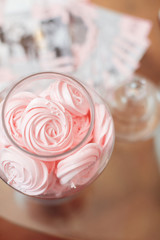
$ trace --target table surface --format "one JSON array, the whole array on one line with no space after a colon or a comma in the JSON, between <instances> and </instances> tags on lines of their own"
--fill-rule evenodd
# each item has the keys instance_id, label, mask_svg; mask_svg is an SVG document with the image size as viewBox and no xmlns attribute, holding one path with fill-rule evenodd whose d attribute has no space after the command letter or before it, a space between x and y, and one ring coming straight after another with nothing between
<instances>
[{"instance_id":1,"label":"table surface","mask_svg":"<svg viewBox=\"0 0 160 240\"><path fill-rule=\"evenodd\" d=\"M110 161L106 169L96 182L89 187L80 195L73 200L60 205L50 206L43 206L39 203L24 199L20 196L14 194L13 190L1 181L0 182L0 240L9 240L13 235L15 240L22 239L43 239L47 240L52 239L72 239L121 240L149 240L153 239L156 240L160 239L160 184L159 163L158 158L155 152L155 143L153 138L147 141L132 143L124 143L116 141L114 150ZM145 76L158 85L160 77L160 32L157 17L160 4L159 0L126 0L94 0L93 2L101 6L132 15L149 19L153 21L153 27L150 35L151 45L141 62L141 65L137 73Z\"/></svg>"}]
</instances>

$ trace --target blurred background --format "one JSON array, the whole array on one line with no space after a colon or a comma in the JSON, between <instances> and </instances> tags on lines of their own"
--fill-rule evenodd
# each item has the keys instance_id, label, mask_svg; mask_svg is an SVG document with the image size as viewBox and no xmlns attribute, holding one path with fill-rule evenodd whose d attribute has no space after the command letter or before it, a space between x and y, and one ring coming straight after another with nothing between
<instances>
[{"instance_id":1,"label":"blurred background","mask_svg":"<svg viewBox=\"0 0 160 240\"><path fill-rule=\"evenodd\" d=\"M103 87L103 97L108 101L107 96L134 74L142 76L150 81L158 92L154 92L159 100L160 78L160 26L158 20L158 12L160 8L160 0L140 0L111 0L94 0L90 1L84 0L54 0L50 1L34 0L17 1L9 0L0 0L0 90L2 95L10 85L28 74L40 71L57 71L72 75L98 90ZM127 240L141 240L160 239L160 131L156 124L156 131L147 138L140 138L130 141L116 138L114 150L108 165L100 177L82 193L70 201L56 206L49 205L47 206L15 194L13 190L0 181L0 240L9 240L13 235L15 240L22 239L42 239ZM157 122L160 122L159 114L155 111Z\"/></svg>"}]
</instances>

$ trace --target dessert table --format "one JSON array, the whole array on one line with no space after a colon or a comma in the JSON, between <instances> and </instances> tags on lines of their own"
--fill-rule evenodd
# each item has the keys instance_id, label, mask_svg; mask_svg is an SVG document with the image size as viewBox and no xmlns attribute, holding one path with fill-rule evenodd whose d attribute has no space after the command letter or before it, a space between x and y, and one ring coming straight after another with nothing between
<instances>
[{"instance_id":1,"label":"dessert table","mask_svg":"<svg viewBox=\"0 0 160 240\"><path fill-rule=\"evenodd\" d=\"M116 140L114 151L107 167L102 174L91 186L87 187L84 191L73 198L60 204L48 205L33 200L15 192L12 188L0 181L0 240L9 240L13 235L15 240L22 239L43 239L47 240L52 239L61 239L108 240L133 240L141 240L160 239L160 160L155 150L155 138L149 140L129 143ZM154 5L152 0L118 0L94 0L93 3L117 11L148 19L153 22L152 30L150 35L151 45L142 60L137 73L144 76L152 81L158 86L160 78L160 28L158 25L158 20L159 0L154 0Z\"/></svg>"}]
</instances>

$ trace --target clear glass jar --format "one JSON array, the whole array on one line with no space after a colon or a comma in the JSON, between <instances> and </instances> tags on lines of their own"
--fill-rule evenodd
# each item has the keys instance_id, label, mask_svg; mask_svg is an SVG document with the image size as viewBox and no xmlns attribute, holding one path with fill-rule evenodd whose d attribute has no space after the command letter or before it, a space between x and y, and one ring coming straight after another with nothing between
<instances>
[{"instance_id":1,"label":"clear glass jar","mask_svg":"<svg viewBox=\"0 0 160 240\"><path fill-rule=\"evenodd\" d=\"M112 152L114 143L114 129L112 117L108 108L101 98L95 92L72 77L62 74L49 72L35 74L27 77L15 84L11 89L1 104L0 143L1 148L0 159L0 177L9 185L23 194L42 199L58 199L70 196L78 192L95 180L101 173L107 164Z\"/></svg>"},{"instance_id":2,"label":"clear glass jar","mask_svg":"<svg viewBox=\"0 0 160 240\"><path fill-rule=\"evenodd\" d=\"M144 141L153 137L155 134L159 125L160 111L159 112L160 106L160 98L158 88L157 90L156 85L144 77L136 75L132 75L129 79L125 80L122 84L117 86L114 90L106 95L102 89L101 91L103 96L106 100L110 108L113 118L115 126L116 138L118 140L128 142Z\"/></svg>"}]
</instances>

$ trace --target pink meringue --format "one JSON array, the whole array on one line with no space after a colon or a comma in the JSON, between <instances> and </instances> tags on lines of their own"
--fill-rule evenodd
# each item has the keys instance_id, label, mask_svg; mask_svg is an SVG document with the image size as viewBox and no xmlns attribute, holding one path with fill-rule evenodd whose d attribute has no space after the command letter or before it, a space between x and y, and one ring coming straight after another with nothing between
<instances>
[{"instance_id":1,"label":"pink meringue","mask_svg":"<svg viewBox=\"0 0 160 240\"><path fill-rule=\"evenodd\" d=\"M44 193L43 193L44 195L48 194L46 195L53 194L51 195L55 194L54 195L58 192L56 191L60 191L57 188L57 178L55 173L56 165L55 161L51 162L44 162L48 170L48 185Z\"/></svg>"},{"instance_id":2,"label":"pink meringue","mask_svg":"<svg viewBox=\"0 0 160 240\"><path fill-rule=\"evenodd\" d=\"M52 198L52 197L57 198L62 197L65 193L66 192L70 190L70 186L68 185L69 186L63 185L61 185L57 177L55 177L55 170L51 175L50 173L49 179L50 181L48 187L44 193L44 195L47 195Z\"/></svg>"},{"instance_id":3,"label":"pink meringue","mask_svg":"<svg viewBox=\"0 0 160 240\"><path fill-rule=\"evenodd\" d=\"M28 150L39 155L56 155L62 153L66 151L71 147L73 143L72 124L72 118L71 116L60 103L55 103L43 98L37 97L29 103L23 114L21 121L21 132L23 141L27 150ZM50 159L52 161L54 160Z\"/></svg>"},{"instance_id":4,"label":"pink meringue","mask_svg":"<svg viewBox=\"0 0 160 240\"><path fill-rule=\"evenodd\" d=\"M83 140L87 133L89 129L91 122L90 118L90 114L87 114L87 115L79 117L80 116L74 117L73 118L73 128L74 142L75 147L78 144ZM87 142L88 142L92 139L92 135L91 133L90 137L89 137Z\"/></svg>"},{"instance_id":5,"label":"pink meringue","mask_svg":"<svg viewBox=\"0 0 160 240\"><path fill-rule=\"evenodd\" d=\"M85 184L90 181L95 174L97 172L100 160L101 152L102 152L101 148L98 144L94 143L89 143L83 147L78 151L70 156L59 162L57 166L57 177L59 178L61 185L69 183L76 187L77 185L81 185Z\"/></svg>"},{"instance_id":6,"label":"pink meringue","mask_svg":"<svg viewBox=\"0 0 160 240\"><path fill-rule=\"evenodd\" d=\"M110 147L113 142L113 131L114 133L113 121L111 117L106 109L104 104L95 104L95 122L93 136L93 142L94 142L100 145L101 147L106 148L107 146Z\"/></svg>"},{"instance_id":7,"label":"pink meringue","mask_svg":"<svg viewBox=\"0 0 160 240\"><path fill-rule=\"evenodd\" d=\"M55 102L59 102L72 114L78 116L86 115L87 114L89 110L89 106L87 98L82 94L82 89L78 89L78 87L71 84L67 82L63 81L55 81L49 88L49 89L45 91L42 95L44 97L46 93L46 98L50 99Z\"/></svg>"},{"instance_id":8,"label":"pink meringue","mask_svg":"<svg viewBox=\"0 0 160 240\"><path fill-rule=\"evenodd\" d=\"M48 186L48 171L47 167L44 162L39 161L34 159L34 160L15 148L16 147L10 147L2 150L1 154L0 167L1 171L3 172L7 179L7 183L11 185L13 187L26 194L31 195L38 195L43 194L46 190Z\"/></svg>"},{"instance_id":9,"label":"pink meringue","mask_svg":"<svg viewBox=\"0 0 160 240\"><path fill-rule=\"evenodd\" d=\"M3 100L0 104L0 149L3 149L1 148L6 147L10 145L9 139L7 137L4 130L2 123L2 112L3 102L4 102Z\"/></svg>"},{"instance_id":10,"label":"pink meringue","mask_svg":"<svg viewBox=\"0 0 160 240\"><path fill-rule=\"evenodd\" d=\"M20 92L12 97L8 103L6 107L5 116L5 121L8 132L12 137L18 145L23 146L20 123L22 114L27 106L30 102L32 100L36 97L35 95L29 92Z\"/></svg>"}]
</instances>

